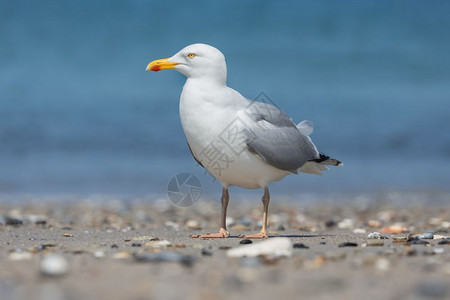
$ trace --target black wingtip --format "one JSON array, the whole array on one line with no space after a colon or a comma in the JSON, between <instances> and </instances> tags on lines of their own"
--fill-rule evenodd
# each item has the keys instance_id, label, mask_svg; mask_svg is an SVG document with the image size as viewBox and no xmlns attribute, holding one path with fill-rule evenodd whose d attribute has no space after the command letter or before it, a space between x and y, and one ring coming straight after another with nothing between
<instances>
[{"instance_id":1,"label":"black wingtip","mask_svg":"<svg viewBox=\"0 0 450 300\"><path fill-rule=\"evenodd\" d=\"M322 163L327 165L342 166L343 166L343 164L342 162L327 155L323 153L319 152L319 158L312 160L313 161L318 163Z\"/></svg>"}]
</instances>

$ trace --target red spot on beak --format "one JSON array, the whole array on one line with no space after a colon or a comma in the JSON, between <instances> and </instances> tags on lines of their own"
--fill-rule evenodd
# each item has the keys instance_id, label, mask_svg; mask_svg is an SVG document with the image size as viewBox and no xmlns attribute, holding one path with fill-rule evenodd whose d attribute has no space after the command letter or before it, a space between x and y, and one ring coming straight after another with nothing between
<instances>
[{"instance_id":1,"label":"red spot on beak","mask_svg":"<svg viewBox=\"0 0 450 300\"><path fill-rule=\"evenodd\" d=\"M161 70L161 66L159 65L155 65L151 67L151 71L155 71L156 72Z\"/></svg>"}]
</instances>

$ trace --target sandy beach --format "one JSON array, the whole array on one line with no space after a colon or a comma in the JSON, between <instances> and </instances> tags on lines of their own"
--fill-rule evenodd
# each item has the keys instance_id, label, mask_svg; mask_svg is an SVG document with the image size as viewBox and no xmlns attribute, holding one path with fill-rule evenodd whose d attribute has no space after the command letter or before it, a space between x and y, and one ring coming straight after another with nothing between
<instances>
[{"instance_id":1,"label":"sandy beach","mask_svg":"<svg viewBox=\"0 0 450 300\"><path fill-rule=\"evenodd\" d=\"M227 239L209 240L190 238L191 234L217 231L219 204L214 202L200 202L194 207L180 209L163 202L148 204L143 201L127 202L112 199L98 202L82 200L62 203L31 201L2 204L0 208L0 293L2 299L274 299L307 299L448 299L450 295L450 249L448 237L450 233L450 211L448 205L347 205L341 206L326 204L303 206L299 203L273 204L270 210L270 240L285 236L292 245L287 253L275 253L249 257L229 257L229 250L265 242L256 240L251 244L242 244L239 235L257 232L261 209L259 201L231 206L228 221L232 237ZM414 237L413 233L425 233Z\"/></svg>"}]
</instances>

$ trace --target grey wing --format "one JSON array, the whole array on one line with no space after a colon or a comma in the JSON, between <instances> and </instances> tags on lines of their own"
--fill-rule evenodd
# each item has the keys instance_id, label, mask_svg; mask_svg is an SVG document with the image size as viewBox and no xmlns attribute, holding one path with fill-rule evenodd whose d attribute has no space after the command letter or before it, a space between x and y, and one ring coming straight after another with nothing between
<instances>
[{"instance_id":1,"label":"grey wing","mask_svg":"<svg viewBox=\"0 0 450 300\"><path fill-rule=\"evenodd\" d=\"M251 117L247 129L246 144L248 149L252 152L258 155L267 163L279 169L296 173L298 173L298 169L304 165L309 160L320 158L316 148L307 135L302 134L289 117L282 111L276 107L267 103L253 102L246 109L246 113Z\"/></svg>"}]
</instances>

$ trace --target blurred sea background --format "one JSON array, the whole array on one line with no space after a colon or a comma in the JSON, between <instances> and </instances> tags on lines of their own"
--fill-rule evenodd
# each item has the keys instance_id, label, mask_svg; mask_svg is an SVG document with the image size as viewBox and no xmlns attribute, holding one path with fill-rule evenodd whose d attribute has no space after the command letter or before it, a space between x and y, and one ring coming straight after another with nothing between
<instances>
[{"instance_id":1,"label":"blurred sea background","mask_svg":"<svg viewBox=\"0 0 450 300\"><path fill-rule=\"evenodd\" d=\"M154 59L169 57L187 45L199 42L210 44L220 49L226 56L228 65L228 84L250 99L264 92L297 122L307 119L314 121L315 129L312 138L320 150L345 162L344 168L333 168L322 176L305 175L291 176L271 186L273 194L291 197L302 194L375 193L382 191L450 191L450 1L124 1L112 0L46 1L20 0L0 2L0 195L81 195L103 194L136 197L147 195L165 195L168 181L180 172L194 173L201 181L206 195L219 196L220 186L196 164L187 147L178 114L179 98L185 77L173 70L156 73L144 71L147 64ZM241 189L233 189L232 193L248 193Z\"/></svg>"}]
</instances>

